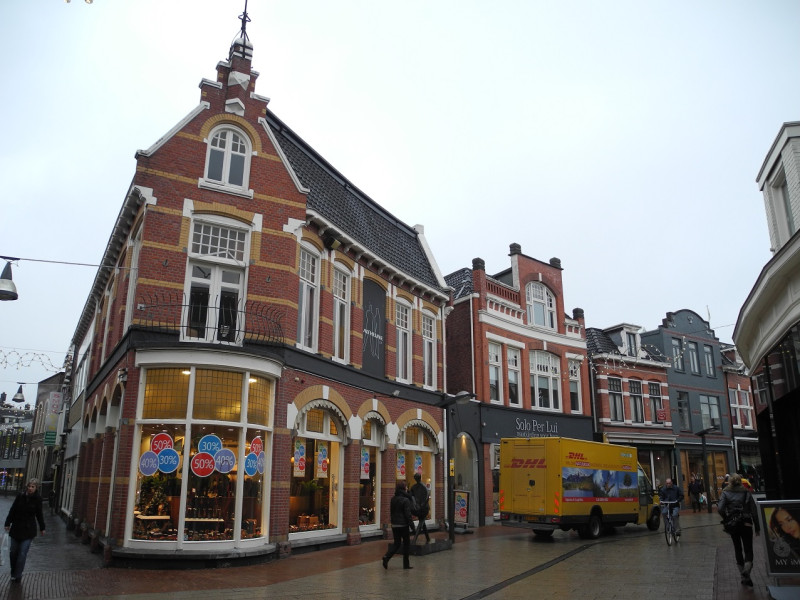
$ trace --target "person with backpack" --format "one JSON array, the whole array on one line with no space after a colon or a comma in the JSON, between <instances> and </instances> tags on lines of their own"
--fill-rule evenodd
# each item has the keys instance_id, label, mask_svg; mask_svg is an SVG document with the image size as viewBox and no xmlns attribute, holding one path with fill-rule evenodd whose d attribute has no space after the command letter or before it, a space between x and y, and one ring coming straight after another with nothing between
<instances>
[{"instance_id":1,"label":"person with backpack","mask_svg":"<svg viewBox=\"0 0 800 600\"><path fill-rule=\"evenodd\" d=\"M429 497L427 487L421 483L421 473L414 473L415 484L411 487L412 503L415 509L413 514L419 518L419 524L416 531L415 540L420 533L424 533L426 539L426 543L430 543L430 538L426 524L426 520L429 510Z\"/></svg>"},{"instance_id":2,"label":"person with backpack","mask_svg":"<svg viewBox=\"0 0 800 600\"><path fill-rule=\"evenodd\" d=\"M756 536L760 535L760 524L758 518L757 506L752 495L742 483L742 477L738 473L731 476L728 484L724 489L718 503L718 512L723 518L722 522L726 532L730 534L734 547L735 559L741 575L741 584L752 587L753 582L750 576L753 564L753 530Z\"/></svg>"}]
</instances>

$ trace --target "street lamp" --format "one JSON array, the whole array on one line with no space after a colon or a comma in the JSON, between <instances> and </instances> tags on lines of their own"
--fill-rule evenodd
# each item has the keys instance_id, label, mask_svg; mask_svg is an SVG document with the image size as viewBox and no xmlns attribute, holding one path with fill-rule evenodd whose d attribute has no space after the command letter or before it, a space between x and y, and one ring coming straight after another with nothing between
<instances>
[{"instance_id":1,"label":"street lamp","mask_svg":"<svg viewBox=\"0 0 800 600\"><path fill-rule=\"evenodd\" d=\"M709 494L709 484L707 464L706 447L706 434L717 431L717 427L712 426L694 434L701 437L701 442L703 466L703 476L706 488L706 493L707 499L706 504L708 513L712 513L712 511Z\"/></svg>"},{"instance_id":2,"label":"street lamp","mask_svg":"<svg viewBox=\"0 0 800 600\"><path fill-rule=\"evenodd\" d=\"M5 301L12 301L18 299L18 293L15 285L12 279L11 261L18 260L12 257L0 256L0 258L4 259L7 261L0 277L0 300Z\"/></svg>"},{"instance_id":3,"label":"street lamp","mask_svg":"<svg viewBox=\"0 0 800 600\"><path fill-rule=\"evenodd\" d=\"M447 449L448 469L447 486L448 518L448 532L451 548L455 540L455 527L454 523L455 515L455 499L454 474L455 466L453 454L454 452L454 437L452 429L452 423L450 413L454 404L466 404L473 398L475 398L475 394L463 391L455 395L443 394L442 400L438 406L444 409Z\"/></svg>"}]
</instances>

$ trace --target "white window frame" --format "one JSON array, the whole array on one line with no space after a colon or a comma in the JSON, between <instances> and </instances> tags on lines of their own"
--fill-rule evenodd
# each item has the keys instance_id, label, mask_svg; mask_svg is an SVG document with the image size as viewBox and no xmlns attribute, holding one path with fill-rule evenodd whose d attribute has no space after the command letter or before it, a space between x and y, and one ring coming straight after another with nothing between
<instances>
[{"instance_id":1,"label":"white window frame","mask_svg":"<svg viewBox=\"0 0 800 600\"><path fill-rule=\"evenodd\" d=\"M716 375L713 352L713 346L704 343L704 361L705 365L706 375L710 377L715 377Z\"/></svg>"},{"instance_id":2,"label":"white window frame","mask_svg":"<svg viewBox=\"0 0 800 600\"><path fill-rule=\"evenodd\" d=\"M673 369L680 371L685 371L685 367L683 353L683 342L678 338L671 338L671 343L673 358Z\"/></svg>"},{"instance_id":3,"label":"white window frame","mask_svg":"<svg viewBox=\"0 0 800 600\"><path fill-rule=\"evenodd\" d=\"M638 379L631 379L628 381L629 393L629 404L631 411L631 419L633 423L644 423L644 406L642 390L642 381Z\"/></svg>"},{"instance_id":4,"label":"white window frame","mask_svg":"<svg viewBox=\"0 0 800 600\"><path fill-rule=\"evenodd\" d=\"M661 386L660 382L649 381L648 384L648 393L651 411L651 423L660 423L662 422L658 417L658 411L663 409L663 403L661 391ZM652 392L657 389L657 394Z\"/></svg>"},{"instance_id":5,"label":"white window frame","mask_svg":"<svg viewBox=\"0 0 800 600\"><path fill-rule=\"evenodd\" d=\"M689 369L692 374L700 374L699 358L698 351L698 347L697 343L693 341L688 341L686 347L689 360Z\"/></svg>"},{"instance_id":6,"label":"white window frame","mask_svg":"<svg viewBox=\"0 0 800 600\"><path fill-rule=\"evenodd\" d=\"M530 351L531 399L531 407L554 412L561 412L561 405L563 396L561 392L560 374L561 368L559 356L543 350ZM540 396L540 381L543 379L547 381L548 397L545 403Z\"/></svg>"},{"instance_id":7,"label":"white window frame","mask_svg":"<svg viewBox=\"0 0 800 600\"><path fill-rule=\"evenodd\" d=\"M569 359L568 362L568 368L570 392L570 409L572 413L578 414L582 414L582 405L581 382L580 371L581 361ZM577 405L573 407L573 386L577 399Z\"/></svg>"},{"instance_id":8,"label":"white window frame","mask_svg":"<svg viewBox=\"0 0 800 600\"><path fill-rule=\"evenodd\" d=\"M699 397L699 404L703 430L714 426L719 430L721 426L719 398L716 396L700 394Z\"/></svg>"},{"instance_id":9,"label":"white window frame","mask_svg":"<svg viewBox=\"0 0 800 600\"><path fill-rule=\"evenodd\" d=\"M521 353L519 349L515 348L507 347L506 351L507 355L507 379L508 401L508 406L517 407L522 406L521 379ZM511 386L516 384L516 401L513 402Z\"/></svg>"},{"instance_id":10,"label":"white window frame","mask_svg":"<svg viewBox=\"0 0 800 600\"><path fill-rule=\"evenodd\" d=\"M490 390L490 402L494 404L503 404L503 392L502 345L490 342L488 346L489 378ZM492 397L492 392L493 388L496 392L496 397Z\"/></svg>"},{"instance_id":11,"label":"white window frame","mask_svg":"<svg viewBox=\"0 0 800 600\"><path fill-rule=\"evenodd\" d=\"M396 364L397 380L406 383L411 383L413 377L412 366L412 326L413 310L411 306L405 302L398 299L396 302L395 319L396 335Z\"/></svg>"},{"instance_id":12,"label":"white window frame","mask_svg":"<svg viewBox=\"0 0 800 600\"><path fill-rule=\"evenodd\" d=\"M623 383L621 378L617 377L608 377L607 381L608 383L609 411L609 417L612 422L624 422L625 418L623 395ZM611 381L618 383L619 389L612 389Z\"/></svg>"},{"instance_id":13,"label":"white window frame","mask_svg":"<svg viewBox=\"0 0 800 600\"><path fill-rule=\"evenodd\" d=\"M552 330L557 329L556 318L556 307L555 296L543 283L537 282L531 282L526 285L526 298L528 325L546 328ZM537 315L541 317L541 322L537 322ZM537 307L540 312L537 312Z\"/></svg>"},{"instance_id":14,"label":"white window frame","mask_svg":"<svg viewBox=\"0 0 800 600\"><path fill-rule=\"evenodd\" d=\"M350 343L350 298L352 277L350 272L338 267L334 268L332 290L333 294L333 350L332 355L334 360L345 363L349 361Z\"/></svg>"},{"instance_id":15,"label":"white window frame","mask_svg":"<svg viewBox=\"0 0 800 600\"><path fill-rule=\"evenodd\" d=\"M319 307L319 278L321 261L319 254L304 245L300 249L298 272L299 279L298 306L298 322L296 347L316 353L318 341Z\"/></svg>"},{"instance_id":16,"label":"white window frame","mask_svg":"<svg viewBox=\"0 0 800 600\"><path fill-rule=\"evenodd\" d=\"M251 230L240 222L228 218L210 215L202 215L193 219L188 249L188 256L184 287L186 298L181 335L182 341L200 341L225 344L241 344L243 336L239 335L245 328L243 307L246 301L247 279L247 260L250 250ZM221 315L227 310L223 305L223 295L235 294L236 300L234 330L230 332L230 325L222 323ZM195 322L195 290L208 289L208 295L204 323ZM230 279L234 274L239 281ZM205 270L208 274L202 275Z\"/></svg>"},{"instance_id":17,"label":"white window frame","mask_svg":"<svg viewBox=\"0 0 800 600\"><path fill-rule=\"evenodd\" d=\"M422 319L423 360L423 387L430 389L435 389L437 384L437 350L436 333L437 329L436 318L432 315L422 312Z\"/></svg>"},{"instance_id":18,"label":"white window frame","mask_svg":"<svg viewBox=\"0 0 800 600\"><path fill-rule=\"evenodd\" d=\"M248 135L242 130L227 124L214 127L205 141L207 145L207 151L203 177L200 181L200 187L239 194L252 197L253 193L249 188L249 179L252 151L252 143ZM241 184L231 182L231 171L233 157L241 157L242 163L242 180ZM212 178L209 172L212 162L212 156L222 152L221 179ZM217 145L220 141L224 141L225 147L221 150ZM233 138L238 135L238 139Z\"/></svg>"},{"instance_id":19,"label":"white window frame","mask_svg":"<svg viewBox=\"0 0 800 600\"><path fill-rule=\"evenodd\" d=\"M138 272L140 256L142 245L143 227L139 226L134 235L130 237L129 247L130 261L129 261L127 294L124 327L125 332L130 326L133 319L133 314L136 308L135 296L136 286L138 279Z\"/></svg>"}]
</instances>

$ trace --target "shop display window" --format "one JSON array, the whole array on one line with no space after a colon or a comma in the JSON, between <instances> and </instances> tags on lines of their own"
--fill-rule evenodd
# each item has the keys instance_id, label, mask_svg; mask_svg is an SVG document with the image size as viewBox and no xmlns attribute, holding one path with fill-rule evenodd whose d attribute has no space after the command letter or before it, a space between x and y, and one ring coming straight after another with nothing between
<instances>
[{"instance_id":1,"label":"shop display window","mask_svg":"<svg viewBox=\"0 0 800 600\"><path fill-rule=\"evenodd\" d=\"M178 521L181 492L181 473L184 438L184 427L159 424L142 426L139 466L137 477L133 535L134 539L165 541L177 540L178 533Z\"/></svg>"},{"instance_id":2,"label":"shop display window","mask_svg":"<svg viewBox=\"0 0 800 600\"><path fill-rule=\"evenodd\" d=\"M410 426L405 429L403 445L397 451L396 481L406 480L408 490L415 484L414 473L420 473L422 482L428 489L431 508L434 504L433 497L434 456L433 452L434 446L429 433L420 427ZM427 518L431 518L430 512Z\"/></svg>"},{"instance_id":3,"label":"shop display window","mask_svg":"<svg viewBox=\"0 0 800 600\"><path fill-rule=\"evenodd\" d=\"M290 497L290 514L289 533L299 533L333 529L338 527L339 478L341 445L338 435L339 427L328 411L321 409L311 409L304 415L301 429L304 434L294 438L292 448L291 467L292 471Z\"/></svg>"},{"instance_id":4,"label":"shop display window","mask_svg":"<svg viewBox=\"0 0 800 600\"><path fill-rule=\"evenodd\" d=\"M366 419L362 429L362 443L360 451L359 518L359 527L377 526L379 517L378 513L380 488L380 459L381 453L380 448L384 430L381 422L375 419Z\"/></svg>"},{"instance_id":5,"label":"shop display window","mask_svg":"<svg viewBox=\"0 0 800 600\"><path fill-rule=\"evenodd\" d=\"M170 368L147 370L142 412L132 538L136 540L192 542L221 541L256 538L265 536L264 512L266 451L270 438L272 382L264 378L235 372ZM244 406L251 423L243 422ZM147 422L155 416L165 421Z\"/></svg>"}]
</instances>

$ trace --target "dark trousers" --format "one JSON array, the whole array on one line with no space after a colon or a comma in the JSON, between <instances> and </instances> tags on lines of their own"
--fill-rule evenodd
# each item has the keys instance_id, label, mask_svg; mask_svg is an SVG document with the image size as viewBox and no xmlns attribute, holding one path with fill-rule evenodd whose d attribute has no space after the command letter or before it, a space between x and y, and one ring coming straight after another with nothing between
<instances>
[{"instance_id":1,"label":"dark trousers","mask_svg":"<svg viewBox=\"0 0 800 600\"><path fill-rule=\"evenodd\" d=\"M403 566L406 567L410 566L409 558L410 546L410 531L408 526L397 527L393 526L392 529L394 541L394 545L385 556L384 559L388 562L391 558L400 548L401 544L403 549Z\"/></svg>"},{"instance_id":2,"label":"dark trousers","mask_svg":"<svg viewBox=\"0 0 800 600\"><path fill-rule=\"evenodd\" d=\"M733 542L736 562L741 567L746 562L753 562L753 527L741 525L734 530L731 534L731 538Z\"/></svg>"},{"instance_id":3,"label":"dark trousers","mask_svg":"<svg viewBox=\"0 0 800 600\"><path fill-rule=\"evenodd\" d=\"M33 540L29 539L18 541L9 536L9 559L11 571L11 577L17 579L21 578L26 562L27 555Z\"/></svg>"}]
</instances>

